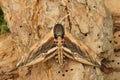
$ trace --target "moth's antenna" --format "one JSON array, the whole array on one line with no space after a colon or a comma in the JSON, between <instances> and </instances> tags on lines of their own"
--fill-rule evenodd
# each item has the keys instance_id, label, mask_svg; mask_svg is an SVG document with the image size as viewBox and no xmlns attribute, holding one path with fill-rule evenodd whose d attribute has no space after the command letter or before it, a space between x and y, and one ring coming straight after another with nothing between
<instances>
[{"instance_id":1,"label":"moth's antenna","mask_svg":"<svg viewBox=\"0 0 120 80\"><path fill-rule=\"evenodd\" d=\"M57 22L56 18L52 19L51 17L45 16L48 18L53 21L55 21L56 25L58 23L61 23L64 19L70 15L71 14L68 14L66 15L62 18L61 18L59 22Z\"/></svg>"},{"instance_id":2,"label":"moth's antenna","mask_svg":"<svg viewBox=\"0 0 120 80\"><path fill-rule=\"evenodd\" d=\"M64 19L70 15L71 14L69 14L65 15L63 18L62 17L58 23L61 23Z\"/></svg>"},{"instance_id":3,"label":"moth's antenna","mask_svg":"<svg viewBox=\"0 0 120 80\"><path fill-rule=\"evenodd\" d=\"M57 21L56 16L54 19L48 16L44 15L45 17L51 20L56 23L57 23Z\"/></svg>"}]
</instances>

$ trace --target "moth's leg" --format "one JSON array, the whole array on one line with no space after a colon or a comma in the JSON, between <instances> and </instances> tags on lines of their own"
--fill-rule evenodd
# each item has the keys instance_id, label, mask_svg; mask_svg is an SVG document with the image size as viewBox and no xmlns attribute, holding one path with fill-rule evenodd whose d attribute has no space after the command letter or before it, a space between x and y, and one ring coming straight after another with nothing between
<instances>
[{"instance_id":1,"label":"moth's leg","mask_svg":"<svg viewBox=\"0 0 120 80\"><path fill-rule=\"evenodd\" d=\"M45 61L53 57L54 57L55 53L55 52L57 49L57 47L55 47L47 51L47 53L40 53L40 55L30 62L25 65L26 66L30 66L36 64L40 62Z\"/></svg>"}]
</instances>

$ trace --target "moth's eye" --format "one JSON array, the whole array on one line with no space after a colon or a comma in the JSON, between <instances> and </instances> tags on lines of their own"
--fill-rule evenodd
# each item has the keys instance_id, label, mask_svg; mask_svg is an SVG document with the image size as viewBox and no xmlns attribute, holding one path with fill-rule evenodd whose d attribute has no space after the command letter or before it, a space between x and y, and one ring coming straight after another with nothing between
<instances>
[{"instance_id":1,"label":"moth's eye","mask_svg":"<svg viewBox=\"0 0 120 80\"><path fill-rule=\"evenodd\" d=\"M63 38L61 42L64 43L65 42Z\"/></svg>"},{"instance_id":2,"label":"moth's eye","mask_svg":"<svg viewBox=\"0 0 120 80\"><path fill-rule=\"evenodd\" d=\"M54 38L57 39L59 37L55 34L54 33Z\"/></svg>"},{"instance_id":3,"label":"moth's eye","mask_svg":"<svg viewBox=\"0 0 120 80\"><path fill-rule=\"evenodd\" d=\"M59 43L55 41L54 41L54 43Z\"/></svg>"},{"instance_id":4,"label":"moth's eye","mask_svg":"<svg viewBox=\"0 0 120 80\"><path fill-rule=\"evenodd\" d=\"M54 43L58 43L58 41L55 37L54 42Z\"/></svg>"}]
</instances>

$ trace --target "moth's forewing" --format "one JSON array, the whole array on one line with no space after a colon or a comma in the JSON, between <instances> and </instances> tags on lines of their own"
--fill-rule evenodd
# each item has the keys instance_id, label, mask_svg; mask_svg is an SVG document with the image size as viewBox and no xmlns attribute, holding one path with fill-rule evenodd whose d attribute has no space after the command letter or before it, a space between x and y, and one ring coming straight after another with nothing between
<instances>
[{"instance_id":1,"label":"moth's forewing","mask_svg":"<svg viewBox=\"0 0 120 80\"><path fill-rule=\"evenodd\" d=\"M82 56L80 57L88 58L89 56L82 51L78 46L78 45L73 42L67 37L64 38L64 42L63 46L71 50L73 53L76 52Z\"/></svg>"},{"instance_id":2,"label":"moth's forewing","mask_svg":"<svg viewBox=\"0 0 120 80\"><path fill-rule=\"evenodd\" d=\"M29 53L25 58L23 55L23 57L17 65L17 67L22 66L28 65L32 65L42 61L46 59L44 58L48 58L49 56L50 55L56 51L57 49L56 44L54 44L54 39L53 34L51 31L48 35L44 36L42 40L40 41L34 46L32 47L34 48L30 49Z\"/></svg>"},{"instance_id":3,"label":"moth's forewing","mask_svg":"<svg viewBox=\"0 0 120 80\"><path fill-rule=\"evenodd\" d=\"M42 45L36 53L34 54L29 58L27 63L31 64L29 63L33 62L31 63L37 63L42 61L47 60L55 56L55 54L54 54L57 49L57 46L54 42L54 38L50 38L48 41L43 44ZM41 58L41 59L40 60L40 58Z\"/></svg>"},{"instance_id":4,"label":"moth's forewing","mask_svg":"<svg viewBox=\"0 0 120 80\"><path fill-rule=\"evenodd\" d=\"M56 55L56 51L57 47L55 47L53 48L48 51L46 52L48 53L40 53L37 57L26 64L25 66L28 66L33 65L40 62L49 60L50 59Z\"/></svg>"},{"instance_id":5,"label":"moth's forewing","mask_svg":"<svg viewBox=\"0 0 120 80\"><path fill-rule=\"evenodd\" d=\"M82 51L76 44L72 42L69 38L65 37L64 40L63 48L64 54L65 55L70 58L79 62L83 63L84 64L92 65L95 63L92 63L89 57L89 55L88 55L83 52Z\"/></svg>"},{"instance_id":6,"label":"moth's forewing","mask_svg":"<svg viewBox=\"0 0 120 80\"><path fill-rule=\"evenodd\" d=\"M42 53L46 53L52 48L56 47L56 44L55 46L53 39L54 41L54 38L50 38L47 42L43 43L39 48L36 53L32 54L31 59L33 59L39 57L40 54Z\"/></svg>"},{"instance_id":7,"label":"moth's forewing","mask_svg":"<svg viewBox=\"0 0 120 80\"><path fill-rule=\"evenodd\" d=\"M64 38L66 42L64 43L67 44L68 49L72 50L73 53L74 51L78 53L81 58L87 60L87 61L97 65L100 65L101 64L100 61L99 57L97 55L97 53L96 53L91 49L84 43L80 40L78 40L71 34L67 31L65 37ZM73 44L70 44L71 43ZM65 44L65 46L66 46L66 45ZM75 46L77 47L74 47Z\"/></svg>"}]
</instances>

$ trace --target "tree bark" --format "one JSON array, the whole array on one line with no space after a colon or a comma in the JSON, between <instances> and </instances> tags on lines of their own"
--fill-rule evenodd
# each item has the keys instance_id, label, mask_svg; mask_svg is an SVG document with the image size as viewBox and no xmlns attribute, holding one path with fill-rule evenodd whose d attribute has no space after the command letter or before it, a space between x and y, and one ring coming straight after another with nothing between
<instances>
[{"instance_id":1,"label":"tree bark","mask_svg":"<svg viewBox=\"0 0 120 80\"><path fill-rule=\"evenodd\" d=\"M41 42L45 36L50 35L48 34L52 31L55 24L58 23L62 24L67 31L74 36L76 40L80 41L94 52L100 60L99 59L100 62L104 59L108 58L113 52L113 48L112 44L113 42L112 23L111 16L109 12L104 5L103 0L8 0L0 0L0 4L4 12L6 22L11 32L12 33L2 35L0 38L0 61L1 59L0 66L0 79L2 80L6 79L21 80L103 80L103 74L100 69L100 67L91 66L80 63L70 59L67 60L68 64L62 69L58 66L54 60L52 59L47 62L43 63L38 63L34 65L28 67L24 67L16 68L17 63L22 59L27 56L33 51L35 51L33 53L38 50L38 46L41 45Z\"/></svg>"},{"instance_id":2,"label":"tree bark","mask_svg":"<svg viewBox=\"0 0 120 80\"><path fill-rule=\"evenodd\" d=\"M120 61L120 57L119 59L120 55L119 57L120 53L120 35L119 37L120 33L120 12L119 8L120 10L120 5L118 5L120 1L116 0L110 0L112 1L106 0L105 1L105 3L107 7L112 14L113 22L114 27L113 27L114 41L114 47L113 45L114 49L114 53L108 58L109 62L106 63L106 67L109 68L110 73L108 74L104 74L104 76L105 80L119 80L120 79L120 75L119 77L120 73L120 63L119 65Z\"/></svg>"}]
</instances>

